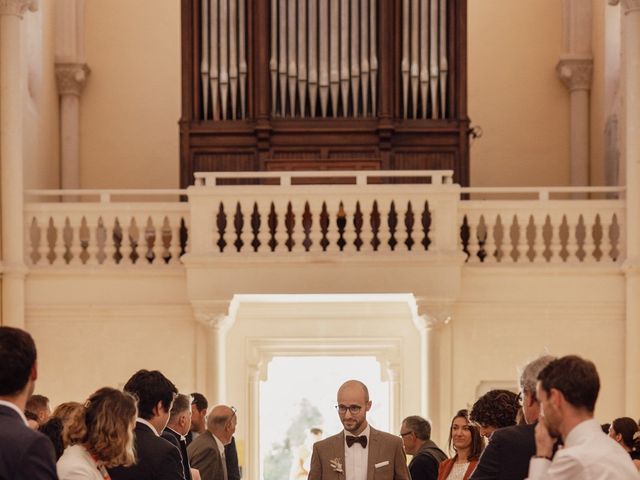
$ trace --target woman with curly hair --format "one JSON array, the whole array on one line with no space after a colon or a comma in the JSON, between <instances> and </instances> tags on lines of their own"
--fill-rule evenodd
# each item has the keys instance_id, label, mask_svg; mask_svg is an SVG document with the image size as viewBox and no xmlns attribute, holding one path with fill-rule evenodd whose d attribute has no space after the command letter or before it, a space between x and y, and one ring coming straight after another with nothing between
<instances>
[{"instance_id":1,"label":"woman with curly hair","mask_svg":"<svg viewBox=\"0 0 640 480\"><path fill-rule=\"evenodd\" d=\"M456 455L439 463L438 480L467 480L475 469L484 447L483 441L478 429L469 423L468 411L464 409L457 412L451 422L449 438L449 453L453 449Z\"/></svg>"},{"instance_id":2,"label":"woman with curly hair","mask_svg":"<svg viewBox=\"0 0 640 480\"><path fill-rule=\"evenodd\" d=\"M623 447L630 455L637 469L640 470L640 428L632 418L628 417L614 419L609 428L609 436Z\"/></svg>"},{"instance_id":3,"label":"woman with curly hair","mask_svg":"<svg viewBox=\"0 0 640 480\"><path fill-rule=\"evenodd\" d=\"M101 480L110 479L107 468L119 465L132 465L135 461L133 446L133 430L137 416L137 401L128 393L106 387L100 389L90 396L83 409L73 417L73 422L64 430L65 442L68 446L57 464L57 471L60 480Z\"/></svg>"},{"instance_id":4,"label":"woman with curly hair","mask_svg":"<svg viewBox=\"0 0 640 480\"><path fill-rule=\"evenodd\" d=\"M480 434L489 439L495 430L509 426L516 425L516 418L520 407L517 394L507 390L497 389L488 392L482 396L473 404L470 415L470 420L479 427Z\"/></svg>"}]
</instances>

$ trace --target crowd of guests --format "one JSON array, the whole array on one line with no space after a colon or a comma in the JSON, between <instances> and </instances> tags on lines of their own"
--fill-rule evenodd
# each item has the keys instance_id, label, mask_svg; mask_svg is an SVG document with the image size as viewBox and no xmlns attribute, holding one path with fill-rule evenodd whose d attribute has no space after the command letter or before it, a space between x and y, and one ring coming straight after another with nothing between
<instances>
[{"instance_id":1,"label":"crowd of guests","mask_svg":"<svg viewBox=\"0 0 640 480\"><path fill-rule=\"evenodd\" d=\"M48 397L34 394L38 373L35 343L26 331L9 327L0 327L0 480L34 480L47 479L74 480L237 480L241 478L234 438L238 415L234 407L219 404L209 411L207 399L200 393L182 394L160 371L140 370L132 375L122 390L104 387L91 394L84 403L70 402L61 404L52 413ZM431 439L431 423L419 416L406 416L401 425L401 454L391 448L402 467L384 470L390 461L381 461L373 465L383 478L402 480L572 479L629 480L640 478L640 427L634 419L626 417L616 418L610 424L600 425L593 418L600 382L594 363L576 356L555 357L543 356L529 363L521 372L519 394L506 390L492 390L479 397L470 410L462 409L453 416L449 429L448 452L444 452ZM372 407L365 385L357 381L348 381L338 391L338 411L345 432L314 444L309 478L356 480L368 478L367 456L381 453L367 450L367 442L396 444L391 435L373 429L366 422L366 412ZM346 466L363 461L363 467L355 472L343 467L341 457L329 458L325 467L321 458L325 451L329 457L342 450ZM357 456L346 451L355 441ZM407 470L404 453L413 456Z\"/></svg>"}]
</instances>

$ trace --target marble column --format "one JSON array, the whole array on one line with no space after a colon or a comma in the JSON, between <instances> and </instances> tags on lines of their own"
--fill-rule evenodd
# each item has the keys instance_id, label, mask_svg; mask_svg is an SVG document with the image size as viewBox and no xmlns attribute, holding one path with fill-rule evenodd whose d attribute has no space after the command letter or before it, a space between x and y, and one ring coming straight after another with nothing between
<instances>
[{"instance_id":1,"label":"marble column","mask_svg":"<svg viewBox=\"0 0 640 480\"><path fill-rule=\"evenodd\" d=\"M203 379L205 384L197 384L196 387L203 391L211 405L225 403L227 382L226 375L226 336L234 321L232 317L227 314L228 304L217 307L194 307L195 318L199 323L196 336L196 378Z\"/></svg>"},{"instance_id":2,"label":"marble column","mask_svg":"<svg viewBox=\"0 0 640 480\"><path fill-rule=\"evenodd\" d=\"M640 349L636 343L640 335L640 224L638 220L640 216L640 0L622 0L623 15L622 66L623 103L622 140L622 149L626 164L626 191L627 209L626 242L627 248L625 265L626 283L626 321L625 344L625 410L627 415L634 416L640 409Z\"/></svg>"},{"instance_id":3,"label":"marble column","mask_svg":"<svg viewBox=\"0 0 640 480\"><path fill-rule=\"evenodd\" d=\"M572 186L586 186L590 184L589 176L590 154L590 92L593 69L593 60L591 44L592 26L592 9L591 0L564 0L564 39L563 44L564 52L561 56L557 66L557 72L561 80L570 91L570 172Z\"/></svg>"},{"instance_id":4,"label":"marble column","mask_svg":"<svg viewBox=\"0 0 640 480\"><path fill-rule=\"evenodd\" d=\"M66 189L77 189L81 187L80 178L80 96L90 71L87 65L83 63L56 63L55 69L57 85L60 98L60 134L61 156L61 188ZM64 197L68 200L74 199Z\"/></svg>"},{"instance_id":5,"label":"marble column","mask_svg":"<svg viewBox=\"0 0 640 480\"><path fill-rule=\"evenodd\" d=\"M38 4L36 0L0 0L0 174L2 230L2 324L24 328L24 313L25 305L24 280L27 272L24 260L24 236L23 217L24 213L23 126L24 85L28 82L22 77L21 42L21 27L20 22L27 9L33 11L37 10Z\"/></svg>"}]
</instances>

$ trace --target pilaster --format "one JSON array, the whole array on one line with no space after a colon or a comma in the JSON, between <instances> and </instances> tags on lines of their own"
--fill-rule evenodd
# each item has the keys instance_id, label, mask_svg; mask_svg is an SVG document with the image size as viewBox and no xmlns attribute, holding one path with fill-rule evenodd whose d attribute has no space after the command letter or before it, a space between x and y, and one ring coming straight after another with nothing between
<instances>
[{"instance_id":1,"label":"pilaster","mask_svg":"<svg viewBox=\"0 0 640 480\"><path fill-rule=\"evenodd\" d=\"M21 52L21 28L20 21L27 10L33 11L37 10L38 4L37 0L0 0L0 185L2 252L2 324L24 328L25 286L26 267L24 261L24 234L23 219L24 201L23 116L24 86L27 82L23 75Z\"/></svg>"},{"instance_id":2,"label":"pilaster","mask_svg":"<svg viewBox=\"0 0 640 480\"><path fill-rule=\"evenodd\" d=\"M193 306L194 316L198 324L196 339L196 372L197 380L205 384L197 383L197 387L206 392L206 396L212 404L218 404L226 402L226 389L227 385L226 372L226 339L227 333L234 323L234 317L228 314L229 302L201 302Z\"/></svg>"}]
</instances>

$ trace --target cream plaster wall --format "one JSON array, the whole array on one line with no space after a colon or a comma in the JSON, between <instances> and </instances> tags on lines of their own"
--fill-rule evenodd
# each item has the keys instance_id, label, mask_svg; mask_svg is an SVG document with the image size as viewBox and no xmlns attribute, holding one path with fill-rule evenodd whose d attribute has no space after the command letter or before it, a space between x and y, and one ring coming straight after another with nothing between
<instances>
[{"instance_id":1,"label":"cream plaster wall","mask_svg":"<svg viewBox=\"0 0 640 480\"><path fill-rule=\"evenodd\" d=\"M30 188L58 188L60 171L59 162L58 111L59 103L54 71L54 36L54 1L42 1L37 12L27 12L22 21L22 45L25 59L23 63L24 73L22 77L26 78L23 127L24 169L25 187Z\"/></svg>"},{"instance_id":2,"label":"cream plaster wall","mask_svg":"<svg viewBox=\"0 0 640 480\"><path fill-rule=\"evenodd\" d=\"M601 423L624 413L624 356L619 354L624 344L624 275L616 267L467 267L463 268L462 292L453 308L451 321L437 333L439 372L433 384L438 391L440 408L434 422L434 437L444 444L448 421L455 410L472 405L481 386L489 384L516 385L517 368L541 353L583 355L595 362L603 380L596 416ZM40 374L37 391L49 395L54 404L71 399L80 400L102 385L121 387L135 370L142 368L160 369L183 391L201 390L206 393L199 349L206 345L203 326L194 320L187 292L185 272L179 268L159 269L112 269L82 275L81 268L55 271L35 270L27 278L27 328L34 334L39 350ZM244 412L238 430L238 437L249 449L249 392L253 362L249 346L252 339L305 339L322 354L332 338L342 342L367 337L400 342L393 359L399 368L400 417L421 412L420 399L420 338L409 308L391 308L383 304L298 304L255 304L251 309L240 307L226 340L226 399Z\"/></svg>"},{"instance_id":3,"label":"cream plaster wall","mask_svg":"<svg viewBox=\"0 0 640 480\"><path fill-rule=\"evenodd\" d=\"M180 112L180 2L172 0L92 0L86 3L86 59L92 73L82 96L81 111L81 183L83 188L173 188L179 185L179 149L178 123Z\"/></svg>"},{"instance_id":4,"label":"cream plaster wall","mask_svg":"<svg viewBox=\"0 0 640 480\"><path fill-rule=\"evenodd\" d=\"M562 50L562 2L557 0L486 0L478 1L470 0L468 4L469 16L468 54L469 114L472 124L482 127L483 137L471 142L471 186L569 185L569 93L556 75L555 68Z\"/></svg>"}]
</instances>

